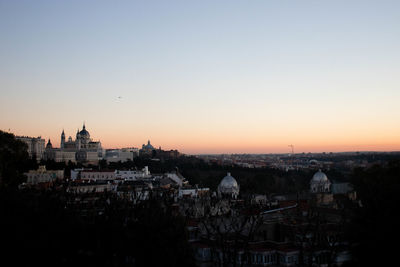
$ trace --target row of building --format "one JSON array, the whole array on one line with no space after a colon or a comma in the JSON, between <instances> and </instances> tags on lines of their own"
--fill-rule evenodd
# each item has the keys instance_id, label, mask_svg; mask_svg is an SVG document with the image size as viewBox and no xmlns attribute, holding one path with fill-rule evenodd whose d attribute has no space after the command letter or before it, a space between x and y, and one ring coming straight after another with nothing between
<instances>
[{"instance_id":1,"label":"row of building","mask_svg":"<svg viewBox=\"0 0 400 267\"><path fill-rule=\"evenodd\" d=\"M342 266L351 260L350 243L345 234L346 224L351 216L351 207L357 207L356 194L349 184L342 184L332 183L321 169L311 177L309 192L295 196L287 195L276 196L269 198L265 196L254 196L250 203L235 196L239 189L236 179L229 174L220 182L221 189L235 197L230 200L222 199L218 201L198 202L189 206L193 212L184 212L192 216L187 228L190 236L189 240L194 250L194 255L198 265L203 267L214 266Z\"/></svg>"},{"instance_id":2,"label":"row of building","mask_svg":"<svg viewBox=\"0 0 400 267\"><path fill-rule=\"evenodd\" d=\"M66 191L76 197L71 205L78 205L83 213L88 212L91 206L105 192L111 193L114 197L134 203L147 200L155 195L174 199L172 206L181 214L187 217L187 228L189 235L189 241L193 249L198 266L291 266L306 265L315 266L327 264L339 266L350 259L347 240L343 236L343 224L348 216L337 203L346 199L354 201L351 188L337 185L331 182L321 170L315 173L311 179L309 193L292 198L288 196L262 197L254 197L254 201L248 202L240 198L240 187L236 179L229 173L221 179L217 191L213 193L207 188L199 188L189 185L188 181L177 172L152 175L146 167L141 170L109 170L75 169L66 180L63 171L47 171L43 165L38 170L27 173L29 184L39 184L63 179Z\"/></svg>"},{"instance_id":3,"label":"row of building","mask_svg":"<svg viewBox=\"0 0 400 267\"><path fill-rule=\"evenodd\" d=\"M50 138L45 146L45 139L38 137L16 136L17 139L27 144L29 156L38 160L53 160L57 162L74 162L96 163L100 160L106 159L109 162L123 162L131 160L140 155L147 156L172 157L178 157L180 153L176 150L171 150L165 151L160 148L156 149L151 144L149 140L147 144L143 144L141 149L131 147L119 149L103 149L100 141L96 141L91 138L90 134L86 129L85 123L81 130L78 129L74 140L70 135L67 139L64 130L61 132L60 148L53 147Z\"/></svg>"}]
</instances>

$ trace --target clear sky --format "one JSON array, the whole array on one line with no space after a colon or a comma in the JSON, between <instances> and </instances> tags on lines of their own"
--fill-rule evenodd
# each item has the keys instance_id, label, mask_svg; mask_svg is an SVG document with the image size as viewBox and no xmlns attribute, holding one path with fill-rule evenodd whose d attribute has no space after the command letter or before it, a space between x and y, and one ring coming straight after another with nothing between
<instances>
[{"instance_id":1,"label":"clear sky","mask_svg":"<svg viewBox=\"0 0 400 267\"><path fill-rule=\"evenodd\" d=\"M138 146L150 139L153 145L168 149L176 148L186 153L261 153L290 152L289 144L293 144L296 152L383 150L400 150L400 1L343 1L235 0L169 1L83 1L8 1L0 0L0 130L9 130L18 135L42 136L58 146L62 129L73 137L84 121L93 139L101 141L104 148Z\"/></svg>"}]
</instances>

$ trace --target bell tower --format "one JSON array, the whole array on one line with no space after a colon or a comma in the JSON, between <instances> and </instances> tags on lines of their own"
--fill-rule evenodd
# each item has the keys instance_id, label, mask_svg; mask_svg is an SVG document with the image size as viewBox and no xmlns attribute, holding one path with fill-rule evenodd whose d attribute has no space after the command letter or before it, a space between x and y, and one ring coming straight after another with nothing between
<instances>
[{"instance_id":1,"label":"bell tower","mask_svg":"<svg viewBox=\"0 0 400 267\"><path fill-rule=\"evenodd\" d=\"M61 137L60 148L63 149L64 149L65 141L65 137L64 128L61 135Z\"/></svg>"}]
</instances>

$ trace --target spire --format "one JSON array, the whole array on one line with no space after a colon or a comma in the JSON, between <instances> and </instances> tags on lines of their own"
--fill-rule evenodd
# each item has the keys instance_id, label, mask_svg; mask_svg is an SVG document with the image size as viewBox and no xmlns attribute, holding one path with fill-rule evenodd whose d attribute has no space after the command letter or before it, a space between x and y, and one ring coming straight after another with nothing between
<instances>
[{"instance_id":1,"label":"spire","mask_svg":"<svg viewBox=\"0 0 400 267\"><path fill-rule=\"evenodd\" d=\"M48 142L46 146L46 148L52 148L52 145L50 139L49 137Z\"/></svg>"},{"instance_id":2,"label":"spire","mask_svg":"<svg viewBox=\"0 0 400 267\"><path fill-rule=\"evenodd\" d=\"M85 122L83 122L83 130L85 130Z\"/></svg>"}]
</instances>

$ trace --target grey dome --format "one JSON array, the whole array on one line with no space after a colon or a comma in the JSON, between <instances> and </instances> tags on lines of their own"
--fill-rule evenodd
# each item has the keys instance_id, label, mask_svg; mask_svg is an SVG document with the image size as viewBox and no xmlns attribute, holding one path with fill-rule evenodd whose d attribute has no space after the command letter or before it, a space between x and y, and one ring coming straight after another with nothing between
<instances>
[{"instance_id":1,"label":"grey dome","mask_svg":"<svg viewBox=\"0 0 400 267\"><path fill-rule=\"evenodd\" d=\"M83 125L83 129L79 132L80 137L88 137L89 139L90 135L89 132L85 129L85 125Z\"/></svg>"},{"instance_id":2,"label":"grey dome","mask_svg":"<svg viewBox=\"0 0 400 267\"><path fill-rule=\"evenodd\" d=\"M227 172L227 176L224 177L221 181L218 187L218 191L222 193L233 194L238 194L239 192L239 186L235 178L230 175L232 174L228 173Z\"/></svg>"},{"instance_id":3,"label":"grey dome","mask_svg":"<svg viewBox=\"0 0 400 267\"><path fill-rule=\"evenodd\" d=\"M46 148L50 149L51 147L52 149L52 144L49 138L47 145L46 144Z\"/></svg>"},{"instance_id":4,"label":"grey dome","mask_svg":"<svg viewBox=\"0 0 400 267\"><path fill-rule=\"evenodd\" d=\"M321 182L327 182L329 181L328 178L325 173L323 173L320 169L319 171L315 173L311 181L312 182L316 182L320 183Z\"/></svg>"},{"instance_id":5,"label":"grey dome","mask_svg":"<svg viewBox=\"0 0 400 267\"><path fill-rule=\"evenodd\" d=\"M143 148L148 150L152 150L155 148L150 144L150 140L149 139L147 145L143 145Z\"/></svg>"}]
</instances>

